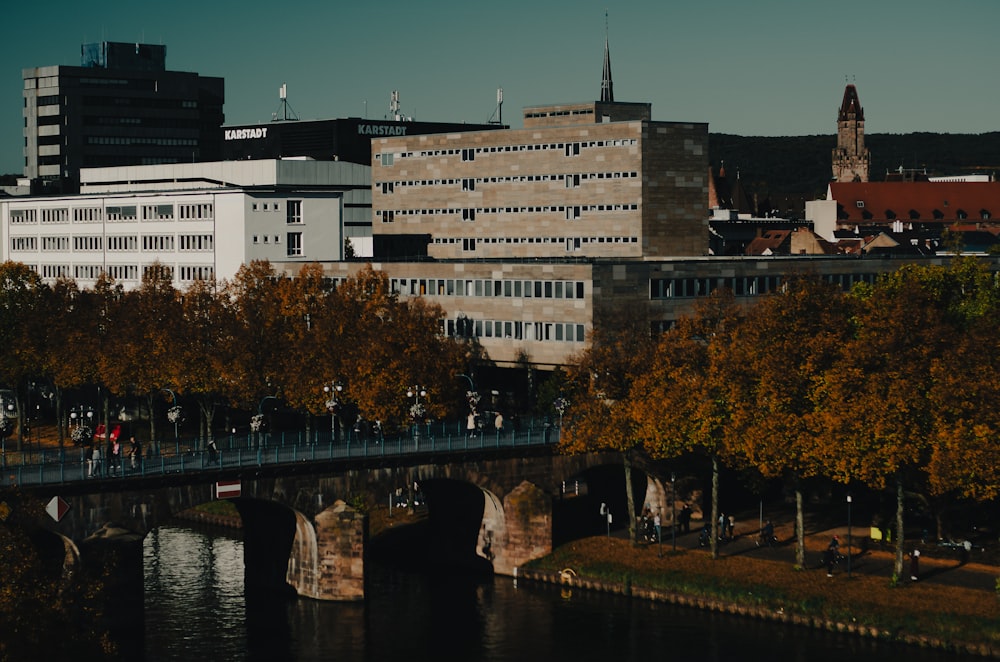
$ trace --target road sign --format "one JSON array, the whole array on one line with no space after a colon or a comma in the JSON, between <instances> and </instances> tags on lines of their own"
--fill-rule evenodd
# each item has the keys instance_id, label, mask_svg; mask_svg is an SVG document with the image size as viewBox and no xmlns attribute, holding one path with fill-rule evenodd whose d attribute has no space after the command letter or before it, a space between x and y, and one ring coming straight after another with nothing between
<instances>
[{"instance_id":1,"label":"road sign","mask_svg":"<svg viewBox=\"0 0 1000 662\"><path fill-rule=\"evenodd\" d=\"M61 497L55 496L47 504L45 510L50 517L58 523L70 509L70 505L64 500Z\"/></svg>"},{"instance_id":2,"label":"road sign","mask_svg":"<svg viewBox=\"0 0 1000 662\"><path fill-rule=\"evenodd\" d=\"M231 480L229 481L217 481L215 487L216 499L227 499L236 498L241 496L241 480Z\"/></svg>"}]
</instances>

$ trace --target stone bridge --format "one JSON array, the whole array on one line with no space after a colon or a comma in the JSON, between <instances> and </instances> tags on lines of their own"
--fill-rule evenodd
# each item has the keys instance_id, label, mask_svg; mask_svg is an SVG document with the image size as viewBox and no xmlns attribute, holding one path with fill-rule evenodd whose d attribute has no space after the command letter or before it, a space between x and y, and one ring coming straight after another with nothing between
<instances>
[{"instance_id":1,"label":"stone bridge","mask_svg":"<svg viewBox=\"0 0 1000 662\"><path fill-rule=\"evenodd\" d=\"M380 458L335 462L318 462L128 479L87 481L31 489L45 500L58 496L67 506L60 521L47 520L45 528L63 538L67 557L76 556L85 566L115 563L115 575L142 582L142 540L148 532L188 509L216 498L217 485L237 483L239 494L233 500L242 518L247 589L277 589L320 600L362 600L364 596L364 565L368 550L387 529L383 527L369 540L369 520L376 512L392 516L394 495L418 492L423 496L428 522L438 541L431 553L437 561L467 562L470 558L499 574L512 575L519 565L550 553L555 535L573 537L603 532L605 524L596 504L607 503L624 522L624 486L620 454L556 455L550 447L512 449L501 453L457 453L453 456ZM663 483L651 479L646 486L646 502L664 503Z\"/></svg>"}]
</instances>

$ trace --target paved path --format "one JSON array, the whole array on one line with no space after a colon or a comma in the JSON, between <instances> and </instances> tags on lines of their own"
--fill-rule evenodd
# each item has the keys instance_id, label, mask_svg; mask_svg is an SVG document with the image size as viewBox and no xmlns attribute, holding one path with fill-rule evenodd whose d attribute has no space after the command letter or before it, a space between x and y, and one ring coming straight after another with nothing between
<instances>
[{"instance_id":1,"label":"paved path","mask_svg":"<svg viewBox=\"0 0 1000 662\"><path fill-rule=\"evenodd\" d=\"M993 592L997 592L997 583L1000 578L1000 567L979 548L971 552L969 562L962 564L959 552L933 543L922 544L915 540L907 549L917 548L921 550L918 581L937 583ZM779 543L773 547L759 547L756 542L759 526L759 512L740 513L736 520L736 539L719 545L720 556L745 555L794 563L795 555L794 524L794 511L768 514L774 523ZM851 534L852 543L851 574L883 576L888 581L892 576L895 556L893 547L887 544L884 549L869 540L869 527L852 527ZM846 556L848 549L848 529L846 525L833 527L822 525L811 527L807 517L806 528L806 569L826 581L823 553L834 534L839 536L841 553ZM676 546L691 549L698 548L698 534L703 522L692 522L692 533L678 534ZM830 581L837 581L848 574L846 558L838 564ZM665 550L672 544L670 529L664 529L662 543ZM904 578L909 581L909 557L904 559Z\"/></svg>"}]
</instances>

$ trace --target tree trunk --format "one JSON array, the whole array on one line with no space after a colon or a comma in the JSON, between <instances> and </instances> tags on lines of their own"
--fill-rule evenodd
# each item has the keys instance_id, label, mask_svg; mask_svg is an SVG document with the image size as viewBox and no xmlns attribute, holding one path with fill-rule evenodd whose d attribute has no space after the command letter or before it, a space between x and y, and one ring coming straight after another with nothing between
<instances>
[{"instance_id":1,"label":"tree trunk","mask_svg":"<svg viewBox=\"0 0 1000 662\"><path fill-rule=\"evenodd\" d=\"M718 505L719 491L719 476L718 459L716 455L712 455L712 483L711 506L711 531L712 533L710 543L711 555L713 559L718 559L719 521Z\"/></svg>"},{"instance_id":2,"label":"tree trunk","mask_svg":"<svg viewBox=\"0 0 1000 662\"><path fill-rule=\"evenodd\" d=\"M796 544L796 568L801 569L805 569L805 544L804 523L803 498L801 486L797 480L795 490L796 511L795 522Z\"/></svg>"},{"instance_id":3,"label":"tree trunk","mask_svg":"<svg viewBox=\"0 0 1000 662\"><path fill-rule=\"evenodd\" d=\"M65 445L65 431L62 407L62 390L59 386L55 386L55 412L57 432L59 447L62 451Z\"/></svg>"},{"instance_id":4,"label":"tree trunk","mask_svg":"<svg viewBox=\"0 0 1000 662\"><path fill-rule=\"evenodd\" d=\"M623 461L625 480L627 510L629 539L634 544L636 541L636 516L632 484L631 459L631 450L626 450L623 454Z\"/></svg>"},{"instance_id":5,"label":"tree trunk","mask_svg":"<svg viewBox=\"0 0 1000 662\"><path fill-rule=\"evenodd\" d=\"M904 499L903 480L901 474L897 474L896 481L897 504L896 513L896 549L894 565L894 574L897 578L902 577L904 556Z\"/></svg>"}]
</instances>

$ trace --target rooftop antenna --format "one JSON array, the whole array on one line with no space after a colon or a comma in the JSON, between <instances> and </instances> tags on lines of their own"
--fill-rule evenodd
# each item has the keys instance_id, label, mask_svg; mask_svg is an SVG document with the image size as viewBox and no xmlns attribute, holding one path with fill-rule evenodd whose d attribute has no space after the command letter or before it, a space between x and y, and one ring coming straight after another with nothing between
<instances>
[{"instance_id":1,"label":"rooftop antenna","mask_svg":"<svg viewBox=\"0 0 1000 662\"><path fill-rule=\"evenodd\" d=\"M498 87L496 96L497 102L496 108L488 121L488 124L502 124L502 115L503 89Z\"/></svg>"},{"instance_id":2,"label":"rooftop antenna","mask_svg":"<svg viewBox=\"0 0 1000 662\"><path fill-rule=\"evenodd\" d=\"M404 117L400 111L399 94L397 90L393 90L390 95L389 119L396 121L412 121L413 117Z\"/></svg>"},{"instance_id":3,"label":"rooftop antenna","mask_svg":"<svg viewBox=\"0 0 1000 662\"><path fill-rule=\"evenodd\" d=\"M279 98L281 103L280 107L281 115L281 120L286 121L299 119L288 103L287 98L287 86L284 82L279 89ZM279 118L279 113L272 113L272 121L277 121Z\"/></svg>"}]
</instances>

